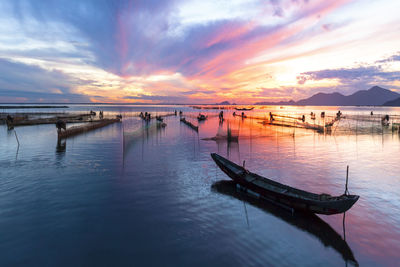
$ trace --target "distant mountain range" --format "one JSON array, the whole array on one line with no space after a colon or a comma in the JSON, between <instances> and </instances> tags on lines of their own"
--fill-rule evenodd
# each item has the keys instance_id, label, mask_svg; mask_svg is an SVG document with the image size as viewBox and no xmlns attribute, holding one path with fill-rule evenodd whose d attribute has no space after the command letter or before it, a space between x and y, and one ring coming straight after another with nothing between
<instances>
[{"instance_id":1,"label":"distant mountain range","mask_svg":"<svg viewBox=\"0 0 400 267\"><path fill-rule=\"evenodd\" d=\"M216 103L214 104L217 105L236 105L236 103L232 103L232 104L228 101L222 101L224 102Z\"/></svg>"},{"instance_id":2,"label":"distant mountain range","mask_svg":"<svg viewBox=\"0 0 400 267\"><path fill-rule=\"evenodd\" d=\"M400 96L399 98L389 101L388 101L382 105L385 106L400 106Z\"/></svg>"},{"instance_id":3,"label":"distant mountain range","mask_svg":"<svg viewBox=\"0 0 400 267\"><path fill-rule=\"evenodd\" d=\"M331 93L318 93L314 95L309 98L300 100L296 102L292 100L287 102L283 101L279 102L259 102L255 104L259 105L295 105L334 106L375 106L386 105L393 102L393 105L400 105L400 94L391 91L387 89L382 88L378 86L375 86L367 90L361 90L347 96L337 92Z\"/></svg>"}]
</instances>

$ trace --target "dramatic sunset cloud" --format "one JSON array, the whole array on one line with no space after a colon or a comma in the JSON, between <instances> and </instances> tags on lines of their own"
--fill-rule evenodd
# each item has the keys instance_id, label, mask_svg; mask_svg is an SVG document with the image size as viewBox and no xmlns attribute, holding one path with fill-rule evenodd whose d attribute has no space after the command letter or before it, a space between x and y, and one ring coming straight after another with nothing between
<instances>
[{"instance_id":1,"label":"dramatic sunset cloud","mask_svg":"<svg viewBox=\"0 0 400 267\"><path fill-rule=\"evenodd\" d=\"M276 101L305 98L316 92L329 92L336 91L347 94L376 85L400 92L400 20L398 14L400 1L346 0L331 1L313 0L262 0L179 1L131 0L109 1L87 0L78 1L64 0L6 0L0 2L0 102L121 102L162 103L212 103L227 100L238 103L251 103L263 101Z\"/></svg>"}]
</instances>

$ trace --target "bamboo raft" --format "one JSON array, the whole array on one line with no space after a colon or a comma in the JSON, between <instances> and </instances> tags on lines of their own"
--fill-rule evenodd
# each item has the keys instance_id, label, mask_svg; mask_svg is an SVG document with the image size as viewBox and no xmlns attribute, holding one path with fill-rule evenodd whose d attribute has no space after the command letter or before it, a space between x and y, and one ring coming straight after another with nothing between
<instances>
[{"instance_id":1,"label":"bamboo raft","mask_svg":"<svg viewBox=\"0 0 400 267\"><path fill-rule=\"evenodd\" d=\"M58 137L59 139L63 139L86 132L100 128L101 128L116 122L120 122L120 119L116 118L118 119L105 119L95 122L90 122L86 124L78 126L74 126L66 129L67 130L58 131Z\"/></svg>"},{"instance_id":2,"label":"bamboo raft","mask_svg":"<svg viewBox=\"0 0 400 267\"><path fill-rule=\"evenodd\" d=\"M227 105L229 106L221 105L223 106L216 105L218 106L212 105L210 106L189 106L190 108L197 109L202 109L206 110L208 109L221 110L225 110L234 109L234 107Z\"/></svg>"},{"instance_id":3,"label":"bamboo raft","mask_svg":"<svg viewBox=\"0 0 400 267\"><path fill-rule=\"evenodd\" d=\"M322 133L324 132L324 126L316 124L312 124L305 122L303 123L295 121L292 124L291 122L279 121L276 120L272 121L265 120L261 122L258 123L265 125L269 125L287 127L302 128L315 130L316 131Z\"/></svg>"},{"instance_id":4,"label":"bamboo raft","mask_svg":"<svg viewBox=\"0 0 400 267\"><path fill-rule=\"evenodd\" d=\"M266 116L262 117L258 116L251 116L244 114L244 116L240 115L242 114L234 113L236 114L232 114L232 116L237 117L244 119L248 119L261 120L266 120Z\"/></svg>"},{"instance_id":5,"label":"bamboo raft","mask_svg":"<svg viewBox=\"0 0 400 267\"><path fill-rule=\"evenodd\" d=\"M154 113L148 113L151 114L151 119L153 119L157 117L165 118L166 117L177 116L177 114L173 113L169 113L158 115L157 116L157 112L155 116L154 115L153 117ZM143 119L145 117L141 117L141 116L140 113L134 113L138 115L133 115L133 117L140 117Z\"/></svg>"},{"instance_id":6,"label":"bamboo raft","mask_svg":"<svg viewBox=\"0 0 400 267\"><path fill-rule=\"evenodd\" d=\"M90 114L80 114L76 115L63 115L52 117L46 118L28 119L28 117L15 117L13 122L11 123L7 122L8 127L23 126L31 125L50 124L54 124L59 120L61 119L67 123L72 123L87 122L87 120L90 116Z\"/></svg>"},{"instance_id":7,"label":"bamboo raft","mask_svg":"<svg viewBox=\"0 0 400 267\"><path fill-rule=\"evenodd\" d=\"M324 126L316 124L314 124L306 122L302 123L300 122L296 122L296 125L300 127L299 128L303 127L303 128L315 130L318 132L323 133L324 131Z\"/></svg>"},{"instance_id":8,"label":"bamboo raft","mask_svg":"<svg viewBox=\"0 0 400 267\"><path fill-rule=\"evenodd\" d=\"M198 131L198 126L196 126L190 122L185 119L186 118L182 118L179 120L191 128L196 131Z\"/></svg>"}]
</instances>

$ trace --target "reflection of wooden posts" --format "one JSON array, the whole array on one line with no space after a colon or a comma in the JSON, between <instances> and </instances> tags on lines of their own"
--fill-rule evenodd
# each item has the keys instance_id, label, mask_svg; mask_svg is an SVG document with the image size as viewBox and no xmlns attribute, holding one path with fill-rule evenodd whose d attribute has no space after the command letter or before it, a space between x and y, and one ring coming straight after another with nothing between
<instances>
[{"instance_id":1,"label":"reflection of wooden posts","mask_svg":"<svg viewBox=\"0 0 400 267\"><path fill-rule=\"evenodd\" d=\"M293 119L293 127L294 131L293 132L293 136L295 136L295 132L296 126L295 128L296 121L297 120Z\"/></svg>"},{"instance_id":2,"label":"reflection of wooden posts","mask_svg":"<svg viewBox=\"0 0 400 267\"><path fill-rule=\"evenodd\" d=\"M348 189L348 179L349 167L347 164L346 179L345 190L344 194L347 195L349 194Z\"/></svg>"},{"instance_id":3,"label":"reflection of wooden posts","mask_svg":"<svg viewBox=\"0 0 400 267\"><path fill-rule=\"evenodd\" d=\"M232 129L230 127L229 122L227 125L227 141L229 142L233 142L231 141L237 142L238 140L238 134L239 136L238 132L234 132L234 134L232 134Z\"/></svg>"},{"instance_id":4,"label":"reflection of wooden posts","mask_svg":"<svg viewBox=\"0 0 400 267\"><path fill-rule=\"evenodd\" d=\"M343 216L343 220L342 224L343 228L343 240L346 241L346 237L345 224L345 214L346 214L344 211ZM347 260L346 262L346 267L347 265Z\"/></svg>"},{"instance_id":5,"label":"reflection of wooden posts","mask_svg":"<svg viewBox=\"0 0 400 267\"><path fill-rule=\"evenodd\" d=\"M336 130L339 125L340 121L340 117L338 120L338 122L334 130L334 134L335 134Z\"/></svg>"},{"instance_id":6,"label":"reflection of wooden posts","mask_svg":"<svg viewBox=\"0 0 400 267\"><path fill-rule=\"evenodd\" d=\"M59 137L57 141L56 152L65 152L66 150L66 139L61 139Z\"/></svg>"},{"instance_id":7,"label":"reflection of wooden posts","mask_svg":"<svg viewBox=\"0 0 400 267\"><path fill-rule=\"evenodd\" d=\"M227 128L227 138L229 142L231 139L231 130L229 124L229 123L228 121Z\"/></svg>"},{"instance_id":8,"label":"reflection of wooden posts","mask_svg":"<svg viewBox=\"0 0 400 267\"><path fill-rule=\"evenodd\" d=\"M358 134L358 123L359 121L357 116L356 123L356 137Z\"/></svg>"}]
</instances>

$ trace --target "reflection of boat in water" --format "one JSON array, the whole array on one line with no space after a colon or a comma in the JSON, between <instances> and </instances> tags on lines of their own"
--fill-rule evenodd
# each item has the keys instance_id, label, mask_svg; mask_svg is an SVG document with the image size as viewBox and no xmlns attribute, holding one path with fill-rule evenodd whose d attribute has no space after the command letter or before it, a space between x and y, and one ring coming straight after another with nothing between
<instances>
[{"instance_id":1,"label":"reflection of boat in water","mask_svg":"<svg viewBox=\"0 0 400 267\"><path fill-rule=\"evenodd\" d=\"M236 182L252 191L261 198L267 199L275 202L298 210L302 210L315 213L331 215L332 214L343 213L352 207L354 203L358 200L359 196L344 194L340 196L331 196L327 194L316 194L290 187L250 172L243 167L238 165L231 161L213 152L211 156L216 163L220 168L223 171Z\"/></svg>"},{"instance_id":2,"label":"reflection of boat in water","mask_svg":"<svg viewBox=\"0 0 400 267\"><path fill-rule=\"evenodd\" d=\"M252 197L251 195L242 190L242 188L237 186L235 182L223 180L214 183L211 187L213 191L244 201L262 210L269 213L282 220L298 228L299 229L309 233L318 238L324 246L331 247L340 254L345 261L351 263L356 266L358 266L358 264L351 249L346 242L331 226L314 214L308 213L296 212L293 214L284 209L269 202L260 200Z\"/></svg>"},{"instance_id":3,"label":"reflection of boat in water","mask_svg":"<svg viewBox=\"0 0 400 267\"><path fill-rule=\"evenodd\" d=\"M249 111L254 109L254 107L250 107L252 108L235 108L236 110L241 111Z\"/></svg>"}]
</instances>

